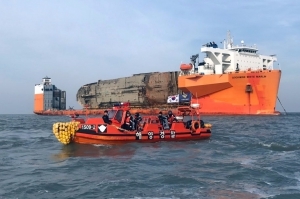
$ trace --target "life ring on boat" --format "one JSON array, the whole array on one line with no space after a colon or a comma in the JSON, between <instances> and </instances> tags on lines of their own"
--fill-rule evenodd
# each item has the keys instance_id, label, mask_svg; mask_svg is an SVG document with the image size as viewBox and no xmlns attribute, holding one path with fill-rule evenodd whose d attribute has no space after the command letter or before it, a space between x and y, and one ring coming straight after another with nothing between
<instances>
[{"instance_id":1,"label":"life ring on boat","mask_svg":"<svg viewBox=\"0 0 300 199\"><path fill-rule=\"evenodd\" d=\"M193 133L194 132L199 128L200 128L200 124L199 121L192 121L191 125L191 129Z\"/></svg>"}]
</instances>

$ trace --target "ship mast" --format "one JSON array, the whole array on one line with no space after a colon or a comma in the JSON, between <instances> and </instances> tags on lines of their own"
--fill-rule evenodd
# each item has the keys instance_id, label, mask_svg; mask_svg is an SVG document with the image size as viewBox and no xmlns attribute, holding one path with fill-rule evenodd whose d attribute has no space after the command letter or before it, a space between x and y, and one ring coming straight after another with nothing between
<instances>
[{"instance_id":1,"label":"ship mast","mask_svg":"<svg viewBox=\"0 0 300 199\"><path fill-rule=\"evenodd\" d=\"M227 32L227 39L226 43L227 45L227 49L231 49L233 45L233 38L231 37L230 30Z\"/></svg>"}]
</instances>

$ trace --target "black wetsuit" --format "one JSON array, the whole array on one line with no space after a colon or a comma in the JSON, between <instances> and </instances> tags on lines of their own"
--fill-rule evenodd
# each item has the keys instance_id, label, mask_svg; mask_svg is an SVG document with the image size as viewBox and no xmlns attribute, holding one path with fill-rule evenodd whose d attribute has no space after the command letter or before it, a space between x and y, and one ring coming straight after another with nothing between
<instances>
[{"instance_id":1,"label":"black wetsuit","mask_svg":"<svg viewBox=\"0 0 300 199\"><path fill-rule=\"evenodd\" d=\"M103 115L102 118L105 123L110 124L113 122L109 119L108 115Z\"/></svg>"},{"instance_id":2,"label":"black wetsuit","mask_svg":"<svg viewBox=\"0 0 300 199\"><path fill-rule=\"evenodd\" d=\"M134 129L137 130L138 130L138 126L141 121L142 121L142 117L140 116L136 117L134 119Z\"/></svg>"}]
</instances>

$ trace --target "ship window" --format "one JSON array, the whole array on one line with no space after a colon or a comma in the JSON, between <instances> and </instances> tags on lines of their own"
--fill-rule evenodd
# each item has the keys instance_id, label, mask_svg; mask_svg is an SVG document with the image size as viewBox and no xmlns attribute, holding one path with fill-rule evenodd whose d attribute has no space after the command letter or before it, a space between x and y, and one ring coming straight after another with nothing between
<instances>
[{"instance_id":1,"label":"ship window","mask_svg":"<svg viewBox=\"0 0 300 199\"><path fill-rule=\"evenodd\" d=\"M116 114L114 119L121 123L123 114L123 111L122 110L118 110Z\"/></svg>"},{"instance_id":2,"label":"ship window","mask_svg":"<svg viewBox=\"0 0 300 199\"><path fill-rule=\"evenodd\" d=\"M108 110L108 115L109 119L112 119L115 115L117 111L115 110L110 110L109 112Z\"/></svg>"}]
</instances>

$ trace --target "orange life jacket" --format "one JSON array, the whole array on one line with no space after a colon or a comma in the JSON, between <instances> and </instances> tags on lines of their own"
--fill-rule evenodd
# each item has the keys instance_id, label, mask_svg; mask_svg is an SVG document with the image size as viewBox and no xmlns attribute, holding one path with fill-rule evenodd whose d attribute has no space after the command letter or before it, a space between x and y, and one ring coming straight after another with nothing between
<instances>
[{"instance_id":1,"label":"orange life jacket","mask_svg":"<svg viewBox=\"0 0 300 199\"><path fill-rule=\"evenodd\" d=\"M129 115L127 118L126 116L125 122L126 124L130 124L131 118Z\"/></svg>"}]
</instances>

